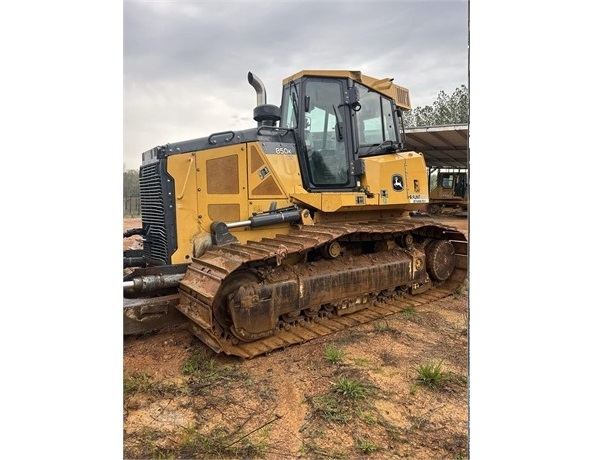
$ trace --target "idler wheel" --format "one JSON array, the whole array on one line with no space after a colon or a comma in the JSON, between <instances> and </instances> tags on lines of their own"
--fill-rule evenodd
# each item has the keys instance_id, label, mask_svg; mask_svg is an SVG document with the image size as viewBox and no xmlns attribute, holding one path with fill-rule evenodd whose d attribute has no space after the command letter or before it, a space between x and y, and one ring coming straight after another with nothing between
<instances>
[{"instance_id":1,"label":"idler wheel","mask_svg":"<svg viewBox=\"0 0 600 460\"><path fill-rule=\"evenodd\" d=\"M436 240L427 246L426 251L426 267L429 274L433 279L440 281L446 280L452 273L455 267L456 260L454 247L451 242L444 240Z\"/></svg>"},{"instance_id":2,"label":"idler wheel","mask_svg":"<svg viewBox=\"0 0 600 460\"><path fill-rule=\"evenodd\" d=\"M427 214L432 215L436 215L440 213L442 209L443 208L439 205L437 204L429 204L427 207Z\"/></svg>"}]
</instances>

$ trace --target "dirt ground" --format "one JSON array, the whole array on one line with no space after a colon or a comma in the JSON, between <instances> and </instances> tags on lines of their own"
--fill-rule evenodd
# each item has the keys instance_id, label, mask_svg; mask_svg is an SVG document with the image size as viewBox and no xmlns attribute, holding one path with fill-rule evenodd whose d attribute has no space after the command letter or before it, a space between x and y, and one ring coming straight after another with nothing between
<instances>
[{"instance_id":1,"label":"dirt ground","mask_svg":"<svg viewBox=\"0 0 600 460\"><path fill-rule=\"evenodd\" d=\"M184 328L138 337L125 337L123 345L123 458L179 458L352 459L365 458L388 459L466 459L469 455L468 398L469 355L468 350L468 281L457 293L442 300L406 308L403 312L305 343L248 360L216 354ZM435 219L454 226L468 234L468 218L443 216ZM140 220L124 219L124 230L138 226ZM137 246L136 236L124 241L124 248Z\"/></svg>"}]
</instances>

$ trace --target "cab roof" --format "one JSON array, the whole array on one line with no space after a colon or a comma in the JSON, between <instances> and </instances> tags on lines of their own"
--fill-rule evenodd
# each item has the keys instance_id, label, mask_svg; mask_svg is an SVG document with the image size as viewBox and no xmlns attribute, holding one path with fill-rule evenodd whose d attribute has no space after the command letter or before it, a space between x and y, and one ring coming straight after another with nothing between
<instances>
[{"instance_id":1,"label":"cab roof","mask_svg":"<svg viewBox=\"0 0 600 460\"><path fill-rule=\"evenodd\" d=\"M305 76L329 77L348 78L360 83L379 93L384 95L394 100L397 107L403 110L411 110L409 93L408 89L400 86L393 83L393 78L378 79L365 75L361 71L343 70L303 70L283 80L283 85Z\"/></svg>"}]
</instances>

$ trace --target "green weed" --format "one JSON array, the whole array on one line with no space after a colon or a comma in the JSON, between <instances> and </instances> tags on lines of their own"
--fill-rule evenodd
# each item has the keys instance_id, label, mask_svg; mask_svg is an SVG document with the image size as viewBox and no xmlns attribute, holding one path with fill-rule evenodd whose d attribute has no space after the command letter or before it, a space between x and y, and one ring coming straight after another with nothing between
<instances>
[{"instance_id":1,"label":"green weed","mask_svg":"<svg viewBox=\"0 0 600 460\"><path fill-rule=\"evenodd\" d=\"M368 390L366 386L362 383L358 381L353 379L349 379L343 376L341 376L334 384L334 388L336 392L346 397L353 399L365 398Z\"/></svg>"},{"instance_id":2,"label":"green weed","mask_svg":"<svg viewBox=\"0 0 600 460\"><path fill-rule=\"evenodd\" d=\"M456 298L462 295L463 293L468 292L469 288L469 281L468 277L467 277L456 290L453 295L455 299Z\"/></svg>"},{"instance_id":3,"label":"green weed","mask_svg":"<svg viewBox=\"0 0 600 460\"><path fill-rule=\"evenodd\" d=\"M187 383L192 395L198 395L209 391L210 387L217 382L225 386L231 385L234 382L242 382L246 384L250 384L251 380L247 372L237 364L229 365L221 365L213 358L207 359L204 353L195 353L188 358L183 364L182 369L183 374L193 378Z\"/></svg>"},{"instance_id":4,"label":"green weed","mask_svg":"<svg viewBox=\"0 0 600 460\"><path fill-rule=\"evenodd\" d=\"M150 377L144 372L136 373L129 376L124 376L123 385L124 397L134 393L141 392L147 392L152 386L152 382Z\"/></svg>"},{"instance_id":5,"label":"green weed","mask_svg":"<svg viewBox=\"0 0 600 460\"><path fill-rule=\"evenodd\" d=\"M204 353L198 352L191 355L183 364L182 373L185 375L197 376L202 374L205 379L212 380L218 379L219 375L219 371L218 366L214 358L208 359Z\"/></svg>"},{"instance_id":6,"label":"green weed","mask_svg":"<svg viewBox=\"0 0 600 460\"><path fill-rule=\"evenodd\" d=\"M188 394L188 390L186 386L172 383L164 383L160 381L156 381L143 371L129 376L124 376L123 383L124 398L136 393L147 393L160 396L165 396L167 395L176 396Z\"/></svg>"},{"instance_id":7,"label":"green weed","mask_svg":"<svg viewBox=\"0 0 600 460\"><path fill-rule=\"evenodd\" d=\"M415 317L416 313L416 307L412 305L406 307L402 310L401 311L404 316L409 319L411 319Z\"/></svg>"},{"instance_id":8,"label":"green weed","mask_svg":"<svg viewBox=\"0 0 600 460\"><path fill-rule=\"evenodd\" d=\"M378 423L377 418L376 416L371 413L359 409L357 412L358 416L359 419L368 425L374 425Z\"/></svg>"},{"instance_id":9,"label":"green weed","mask_svg":"<svg viewBox=\"0 0 600 460\"><path fill-rule=\"evenodd\" d=\"M344 424L348 422L352 417L352 412L335 394L325 393L327 394L318 395L309 399L309 400L313 407L316 415L317 415L328 421L341 423Z\"/></svg>"},{"instance_id":10,"label":"green weed","mask_svg":"<svg viewBox=\"0 0 600 460\"><path fill-rule=\"evenodd\" d=\"M357 438L357 444L359 448L363 453L368 454L376 451L379 449L377 445L368 440L359 438L358 440Z\"/></svg>"},{"instance_id":11,"label":"green weed","mask_svg":"<svg viewBox=\"0 0 600 460\"><path fill-rule=\"evenodd\" d=\"M196 427L191 426L184 429L184 433L181 440L182 454L187 458L252 458L264 456L267 446L263 442L257 443L252 443L248 437L237 432L232 435L227 433L226 428L218 427L207 434L197 431Z\"/></svg>"},{"instance_id":12,"label":"green weed","mask_svg":"<svg viewBox=\"0 0 600 460\"><path fill-rule=\"evenodd\" d=\"M343 459L347 457L343 451L332 450L330 447L322 448L313 442L303 442L300 451L302 455L302 458L337 459ZM310 457L306 456L310 455Z\"/></svg>"},{"instance_id":13,"label":"green weed","mask_svg":"<svg viewBox=\"0 0 600 460\"><path fill-rule=\"evenodd\" d=\"M355 358L354 361L355 365L359 366L360 367L365 367L369 365L369 360L365 358Z\"/></svg>"},{"instance_id":14,"label":"green weed","mask_svg":"<svg viewBox=\"0 0 600 460\"><path fill-rule=\"evenodd\" d=\"M448 374L442 371L441 366L443 361L439 361L438 363L430 362L426 364L421 365L416 368L417 374L417 383L430 388L436 388L448 378Z\"/></svg>"},{"instance_id":15,"label":"green weed","mask_svg":"<svg viewBox=\"0 0 600 460\"><path fill-rule=\"evenodd\" d=\"M374 330L377 332L384 332L389 330L390 328L389 323L386 321L379 321L374 324Z\"/></svg>"},{"instance_id":16,"label":"green weed","mask_svg":"<svg viewBox=\"0 0 600 460\"><path fill-rule=\"evenodd\" d=\"M332 364L335 364L341 361L346 354L343 350L338 348L330 344L326 344L324 351L324 355L327 361Z\"/></svg>"}]
</instances>

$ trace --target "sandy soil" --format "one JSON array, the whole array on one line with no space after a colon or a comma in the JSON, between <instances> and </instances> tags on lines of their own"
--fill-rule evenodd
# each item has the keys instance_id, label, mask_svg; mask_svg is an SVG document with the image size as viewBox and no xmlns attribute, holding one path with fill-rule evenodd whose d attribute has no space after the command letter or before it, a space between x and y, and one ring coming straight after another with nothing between
<instances>
[{"instance_id":1,"label":"sandy soil","mask_svg":"<svg viewBox=\"0 0 600 460\"><path fill-rule=\"evenodd\" d=\"M289 459L301 458L468 459L468 283L463 289L444 300L414 307L386 318L249 360L215 354L183 327L141 337L125 337L123 345L124 398L123 437L123 458L244 458ZM435 370L436 365L443 378L438 386L428 386L419 380L419 369ZM435 219L458 228L468 234L468 219L443 216ZM124 220L124 229L139 226L139 219ZM138 236L124 240L124 248L136 246Z\"/></svg>"}]
</instances>

